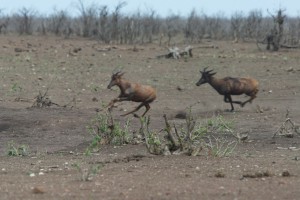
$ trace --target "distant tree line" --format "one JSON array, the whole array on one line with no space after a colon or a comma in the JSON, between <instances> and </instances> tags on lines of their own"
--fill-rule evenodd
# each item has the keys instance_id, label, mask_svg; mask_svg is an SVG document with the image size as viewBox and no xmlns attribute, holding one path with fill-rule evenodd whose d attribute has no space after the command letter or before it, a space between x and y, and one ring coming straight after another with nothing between
<instances>
[{"instance_id":1,"label":"distant tree line","mask_svg":"<svg viewBox=\"0 0 300 200\"><path fill-rule=\"evenodd\" d=\"M160 17L155 10L149 9L145 12L136 11L134 14L124 14L120 11L128 4L125 1L121 2L113 9L109 9L108 6L84 5L83 1L79 0L76 7L79 12L79 16L73 17L65 10L53 10L52 14L45 16L32 9L24 7L10 15L5 15L0 9L0 34L5 34L16 33L22 35L40 34L41 35L54 35L68 38L72 36L76 36L94 39L106 44L132 44L155 43L170 45L181 42L188 43L199 43L204 39L242 41L267 41L271 38L270 45L278 39L283 43L290 45L299 45L300 37L300 17L288 17L283 15L284 9L279 11L264 17L261 10L253 10L246 14L238 11L232 14L230 18L220 14L209 16L203 13L198 13L193 9L188 16L183 17L177 14L171 14L166 17ZM277 17L281 11L281 20Z\"/></svg>"}]
</instances>

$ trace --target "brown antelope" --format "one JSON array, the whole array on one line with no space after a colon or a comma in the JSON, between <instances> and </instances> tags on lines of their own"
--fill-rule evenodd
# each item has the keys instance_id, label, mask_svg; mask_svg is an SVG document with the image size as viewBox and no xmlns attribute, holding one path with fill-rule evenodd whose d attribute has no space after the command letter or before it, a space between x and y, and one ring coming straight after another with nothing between
<instances>
[{"instance_id":1,"label":"brown antelope","mask_svg":"<svg viewBox=\"0 0 300 200\"><path fill-rule=\"evenodd\" d=\"M250 78L237 78L227 77L220 79L213 77L216 73L216 72L211 73L213 70L206 71L207 67L202 71L200 69L200 72L202 75L200 79L196 84L198 86L203 85L201 84L209 83L220 95L224 95L224 102L232 104L231 105L231 110L232 112L234 110L233 103L238 104L240 104L242 108L247 102L252 102L252 100L256 98L256 95L258 91L258 81L254 79ZM245 101L246 102L236 101L232 101L231 95L242 95L240 94L245 94L251 98Z\"/></svg>"},{"instance_id":2,"label":"brown antelope","mask_svg":"<svg viewBox=\"0 0 300 200\"><path fill-rule=\"evenodd\" d=\"M142 116L143 116L148 112L150 108L149 104L155 100L156 98L156 91L153 87L146 85L142 85L138 83L131 83L128 81L122 78L125 72L124 72L118 71L120 72L113 73L109 85L106 87L109 89L115 85L119 87L120 91L120 92L119 96L111 101L108 106L110 110L112 108L116 102L126 101L141 102L141 104L133 110L125 114L124 114L120 116L125 116L129 114L133 113L137 111L142 107L145 106L146 110L143 114Z\"/></svg>"}]
</instances>

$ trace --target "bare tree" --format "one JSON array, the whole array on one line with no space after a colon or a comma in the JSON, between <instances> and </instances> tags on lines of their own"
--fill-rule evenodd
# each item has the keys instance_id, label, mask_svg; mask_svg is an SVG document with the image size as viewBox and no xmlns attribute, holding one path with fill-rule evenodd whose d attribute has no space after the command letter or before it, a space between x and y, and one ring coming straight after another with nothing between
<instances>
[{"instance_id":1,"label":"bare tree","mask_svg":"<svg viewBox=\"0 0 300 200\"><path fill-rule=\"evenodd\" d=\"M228 23L225 17L220 13L214 16L206 16L205 14L204 20L204 24L202 25L206 25L205 29L205 33L204 37L208 37L212 39L223 39L227 35L229 35L225 33L228 25Z\"/></svg>"},{"instance_id":2,"label":"bare tree","mask_svg":"<svg viewBox=\"0 0 300 200\"><path fill-rule=\"evenodd\" d=\"M238 42L241 37L241 29L243 21L243 13L238 11L234 13L231 17L231 30L233 34L234 41L237 42Z\"/></svg>"},{"instance_id":3,"label":"bare tree","mask_svg":"<svg viewBox=\"0 0 300 200\"><path fill-rule=\"evenodd\" d=\"M196 30L198 26L199 20L199 19L196 13L195 9L193 9L189 15L187 19L187 20L184 31L185 37L185 38L191 42L193 42L196 36L197 31Z\"/></svg>"},{"instance_id":4,"label":"bare tree","mask_svg":"<svg viewBox=\"0 0 300 200\"><path fill-rule=\"evenodd\" d=\"M37 12L32 9L23 7L23 8L20 9L17 14L14 15L14 18L17 25L18 33L21 34L28 34L28 35L32 34L33 30L33 20Z\"/></svg>"},{"instance_id":5,"label":"bare tree","mask_svg":"<svg viewBox=\"0 0 300 200\"><path fill-rule=\"evenodd\" d=\"M17 32L20 34L31 34L35 32L45 35L49 32L59 36L69 37L73 33L79 36L87 37L99 40L107 44L112 42L119 43L134 44L138 42L145 43L152 43L159 40L159 45L167 36L167 44L176 43L184 41L187 43L193 42L194 43L201 42L203 38L217 40L233 38L236 42L242 39L256 39L258 43L268 43L267 49L276 50L286 44L294 45L295 47L299 44L300 32L300 22L299 18L287 18L282 9L278 10L274 15L263 17L261 10L252 10L246 15L238 11L232 14L231 18L227 18L221 13L211 16L209 16L204 13L199 14L193 9L186 18L173 14L163 18L158 15L156 11L148 8L147 12L141 13L139 10L135 13L127 15L121 13L122 8L128 4L124 1L119 2L118 5L111 10L106 6L101 7L94 4L87 6L83 4L87 1L81 0L77 0L76 8L79 12L79 16L73 17L68 15L67 11L61 10L62 11L54 10L53 14L47 16L41 15L37 16L35 11L27 8L23 8L11 16L4 16L0 9L0 33L11 32ZM262 37L266 38L262 41Z\"/></svg>"},{"instance_id":6,"label":"bare tree","mask_svg":"<svg viewBox=\"0 0 300 200\"><path fill-rule=\"evenodd\" d=\"M141 22L142 26L141 31L142 43L146 42L151 43L153 42L153 38L155 34L159 34L159 30L160 26L159 20L155 10L151 9L149 9L147 13L142 17L141 18Z\"/></svg>"},{"instance_id":7,"label":"bare tree","mask_svg":"<svg viewBox=\"0 0 300 200\"><path fill-rule=\"evenodd\" d=\"M48 22L47 18L46 18L42 16L40 16L40 17L37 21L39 22L37 22L39 25L36 31L42 35L46 35L47 33L47 20Z\"/></svg>"},{"instance_id":8,"label":"bare tree","mask_svg":"<svg viewBox=\"0 0 300 200\"><path fill-rule=\"evenodd\" d=\"M1 12L2 12L0 9L0 34L5 33L7 32L7 28L9 24L10 18L9 16L1 16Z\"/></svg>"},{"instance_id":9,"label":"bare tree","mask_svg":"<svg viewBox=\"0 0 300 200\"><path fill-rule=\"evenodd\" d=\"M284 11L280 9L277 11L277 15L275 16L271 14L272 18L273 16L274 23L274 27L272 32L273 38L273 49L274 51L278 51L280 46L280 44L283 34L283 24L286 17L287 16L283 14Z\"/></svg>"},{"instance_id":10,"label":"bare tree","mask_svg":"<svg viewBox=\"0 0 300 200\"><path fill-rule=\"evenodd\" d=\"M252 10L254 11L250 11L245 21L245 30L244 32L246 37L250 38L251 39L257 39L261 37L262 36L261 34L262 18L263 20L262 13L260 10Z\"/></svg>"},{"instance_id":11,"label":"bare tree","mask_svg":"<svg viewBox=\"0 0 300 200\"><path fill-rule=\"evenodd\" d=\"M172 39L172 38L176 36L183 28L181 26L180 16L178 15L170 15L172 16L168 16L165 21L166 25L166 34L168 38L168 45L169 47Z\"/></svg>"},{"instance_id":12,"label":"bare tree","mask_svg":"<svg viewBox=\"0 0 300 200\"><path fill-rule=\"evenodd\" d=\"M300 39L300 19L299 17L297 18L288 18L286 21L287 26L286 27L285 31L286 31L284 35L283 42L285 44L292 46L299 45Z\"/></svg>"},{"instance_id":13,"label":"bare tree","mask_svg":"<svg viewBox=\"0 0 300 200\"><path fill-rule=\"evenodd\" d=\"M109 21L108 17L109 13L108 8L107 6L102 6L101 8L100 6L99 19L99 28L98 37L100 40L106 42L104 43L108 43L110 42L109 25Z\"/></svg>"},{"instance_id":14,"label":"bare tree","mask_svg":"<svg viewBox=\"0 0 300 200\"><path fill-rule=\"evenodd\" d=\"M131 43L132 43L134 39L133 37L134 25L134 21L132 17L130 16L126 16L121 19L120 26L120 42L121 44L126 43L124 44Z\"/></svg>"},{"instance_id":15,"label":"bare tree","mask_svg":"<svg viewBox=\"0 0 300 200\"><path fill-rule=\"evenodd\" d=\"M48 26L49 31L53 33L58 36L63 34L67 25L68 17L68 15L66 11L62 10L59 11L56 10L55 9L53 14L49 16L49 28Z\"/></svg>"},{"instance_id":16,"label":"bare tree","mask_svg":"<svg viewBox=\"0 0 300 200\"><path fill-rule=\"evenodd\" d=\"M87 37L91 36L91 33L93 33L95 25L97 14L97 6L93 5L90 5L87 9L84 5L82 1L83 0L78 0L78 4L77 7L81 15L80 18L80 20L82 24L82 35L83 37Z\"/></svg>"},{"instance_id":17,"label":"bare tree","mask_svg":"<svg viewBox=\"0 0 300 200\"><path fill-rule=\"evenodd\" d=\"M267 41L267 45L266 49L269 50L271 50L271 45L273 51L278 51L280 47L284 31L283 28L283 24L285 20L286 16L284 15L283 14L284 11L280 9L276 12L278 13L275 15L272 14L268 11L271 16L272 16L273 22L273 26L265 38L265 41Z\"/></svg>"},{"instance_id":18,"label":"bare tree","mask_svg":"<svg viewBox=\"0 0 300 200\"><path fill-rule=\"evenodd\" d=\"M136 13L132 15L133 20L132 24L133 22L133 37L135 41L134 42L142 41L140 42L143 43L144 41L143 32L144 22L143 24L144 18L143 16L142 16L140 11L138 9L137 13Z\"/></svg>"},{"instance_id":19,"label":"bare tree","mask_svg":"<svg viewBox=\"0 0 300 200\"><path fill-rule=\"evenodd\" d=\"M119 39L119 33L120 35L119 30L120 32L119 28L120 14L121 16L120 12L123 7L127 5L128 4L124 1L120 2L119 2L117 6L115 8L112 14L111 29L111 39L115 41L118 41Z\"/></svg>"}]
</instances>

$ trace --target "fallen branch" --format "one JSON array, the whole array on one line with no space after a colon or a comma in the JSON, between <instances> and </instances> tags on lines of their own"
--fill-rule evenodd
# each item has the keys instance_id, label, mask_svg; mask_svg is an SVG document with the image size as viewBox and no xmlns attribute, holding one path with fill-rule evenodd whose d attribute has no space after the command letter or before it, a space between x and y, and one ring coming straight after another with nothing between
<instances>
[{"instance_id":1,"label":"fallen branch","mask_svg":"<svg viewBox=\"0 0 300 200\"><path fill-rule=\"evenodd\" d=\"M115 49L119 50L128 51L132 51L136 52L140 50L145 50L142 48L138 48L135 46L128 48L124 48L116 46L108 46L106 47L101 48L95 47L93 47L96 51L101 52L105 52L110 51Z\"/></svg>"},{"instance_id":2,"label":"fallen branch","mask_svg":"<svg viewBox=\"0 0 300 200\"><path fill-rule=\"evenodd\" d=\"M156 57L158 58L163 58L161 57L168 58L178 59L184 56L186 56L193 57L192 50L193 48L191 46L187 46L183 51L179 51L181 50L177 47L172 48L168 48L169 52L166 54L160 55Z\"/></svg>"},{"instance_id":3,"label":"fallen branch","mask_svg":"<svg viewBox=\"0 0 300 200\"><path fill-rule=\"evenodd\" d=\"M293 45L295 46L292 45L280 44L280 47L283 48L292 49L296 49L300 47L299 45Z\"/></svg>"}]
</instances>

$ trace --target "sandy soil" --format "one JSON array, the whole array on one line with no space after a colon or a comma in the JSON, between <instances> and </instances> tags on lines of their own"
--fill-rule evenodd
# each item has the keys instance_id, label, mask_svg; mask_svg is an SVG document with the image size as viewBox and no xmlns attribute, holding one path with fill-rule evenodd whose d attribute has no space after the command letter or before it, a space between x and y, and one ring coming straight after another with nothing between
<instances>
[{"instance_id":1,"label":"sandy soil","mask_svg":"<svg viewBox=\"0 0 300 200\"><path fill-rule=\"evenodd\" d=\"M274 133L286 119L286 113L289 109L289 116L296 124L300 124L300 63L299 50L281 50L277 52L268 52L258 51L256 45L251 43L207 42L195 46L214 44L219 48L197 48L193 49L194 57L179 60L163 59L156 59L156 55L165 54L165 48L154 45L137 46L138 51L133 51L131 46L116 46L109 51L102 51L109 46L100 44L95 41L75 38L66 40L53 37L0 36L0 156L0 193L1 199L194 199L300 199L300 169L300 136L295 132L292 138L282 136L272 137ZM148 114L151 118L150 129L158 131L164 128L163 114L166 114L172 123L180 123L184 121L175 117L177 113L183 112L192 105L192 112L199 122L220 114L227 120L232 120L236 132L249 131L249 139L245 142L239 143L232 155L228 157L199 156L193 157L183 155L157 156L149 154L144 144L116 146L110 145L102 146L99 152L86 157L83 153L93 140L86 127L97 114L95 110L101 108L119 93L118 89L107 90L106 87L110 80L111 72L117 67L123 67L126 79L154 86L158 92L158 99L151 104L151 109ZM209 66L217 72L216 77L232 76L237 77L248 76L256 78L261 84L257 99L243 108L235 105L235 112L226 112L230 107L216 91L208 85L198 87L194 84L200 79L199 70ZM122 124L129 118L131 122L130 128L132 132L139 130L139 121L132 116L120 117L125 111L135 108L136 103L123 102L113 112L114 118ZM46 108L32 108L36 95L47 92L51 101L65 107L53 106ZM14 145L26 145L30 151L28 156L7 156L8 146L12 141ZM81 181L86 170L96 166L100 168L90 181ZM243 95L233 99L247 99Z\"/></svg>"}]
</instances>

